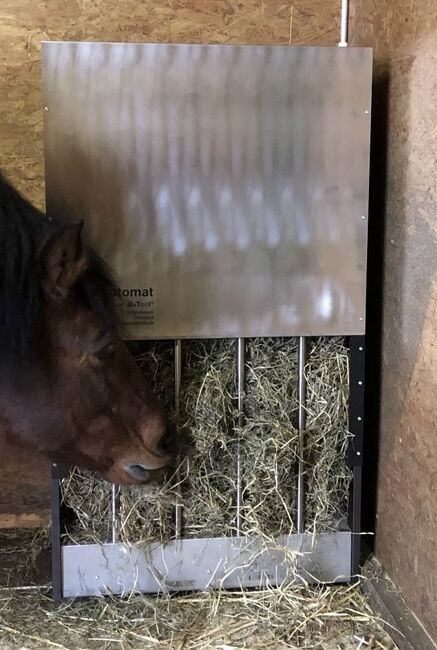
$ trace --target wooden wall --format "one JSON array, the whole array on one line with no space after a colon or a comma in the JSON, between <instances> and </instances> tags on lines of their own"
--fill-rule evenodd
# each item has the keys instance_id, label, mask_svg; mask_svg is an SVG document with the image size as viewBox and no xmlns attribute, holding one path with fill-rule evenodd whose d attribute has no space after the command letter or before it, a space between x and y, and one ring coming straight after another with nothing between
<instances>
[{"instance_id":1,"label":"wooden wall","mask_svg":"<svg viewBox=\"0 0 437 650\"><path fill-rule=\"evenodd\" d=\"M374 77L372 207L369 224L374 237L370 249L369 342L382 348L380 363L371 355L371 384L381 387L380 410L375 412L376 399L369 406L369 416L375 427L367 431L373 440L374 453L379 446L379 464L377 473L376 530L375 546L376 554L397 586L403 591L409 605L437 642L437 344L435 339L437 326L437 0L351 0L351 43L375 47L375 73ZM381 293L376 289L382 277ZM376 452L369 462L376 464Z\"/></svg>"},{"instance_id":2,"label":"wooden wall","mask_svg":"<svg viewBox=\"0 0 437 650\"><path fill-rule=\"evenodd\" d=\"M0 0L0 167L19 188L40 207L44 206L43 148L40 71L40 40L93 40L131 42L172 42L297 45L335 45L339 39L339 0L8 0ZM2 452L0 468L0 525L37 525L48 521L48 469L42 460L21 452L18 457L10 448Z\"/></svg>"}]
</instances>

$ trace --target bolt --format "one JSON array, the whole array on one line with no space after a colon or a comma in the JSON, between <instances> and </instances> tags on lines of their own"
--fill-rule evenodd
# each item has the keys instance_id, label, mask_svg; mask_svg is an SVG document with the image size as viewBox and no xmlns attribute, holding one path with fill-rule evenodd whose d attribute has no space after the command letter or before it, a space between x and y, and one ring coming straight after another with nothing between
<instances>
[{"instance_id":1,"label":"bolt","mask_svg":"<svg viewBox=\"0 0 437 650\"><path fill-rule=\"evenodd\" d=\"M57 463L53 463L53 467L56 468L57 467Z\"/></svg>"},{"instance_id":2,"label":"bolt","mask_svg":"<svg viewBox=\"0 0 437 650\"><path fill-rule=\"evenodd\" d=\"M359 351L363 351L363 347L361 345L359 348Z\"/></svg>"},{"instance_id":3,"label":"bolt","mask_svg":"<svg viewBox=\"0 0 437 650\"><path fill-rule=\"evenodd\" d=\"M356 453L357 456L360 456L361 454L360 450L359 452L358 450Z\"/></svg>"},{"instance_id":4,"label":"bolt","mask_svg":"<svg viewBox=\"0 0 437 650\"><path fill-rule=\"evenodd\" d=\"M359 415L357 418L358 421L361 421L362 419Z\"/></svg>"},{"instance_id":5,"label":"bolt","mask_svg":"<svg viewBox=\"0 0 437 650\"><path fill-rule=\"evenodd\" d=\"M362 215L361 218L362 220L366 220L366 215Z\"/></svg>"},{"instance_id":6,"label":"bolt","mask_svg":"<svg viewBox=\"0 0 437 650\"><path fill-rule=\"evenodd\" d=\"M47 113L49 111L49 107L48 106L44 106L44 109Z\"/></svg>"},{"instance_id":7,"label":"bolt","mask_svg":"<svg viewBox=\"0 0 437 650\"><path fill-rule=\"evenodd\" d=\"M365 110L364 112L367 116L368 114L369 116L370 112L369 110Z\"/></svg>"},{"instance_id":8,"label":"bolt","mask_svg":"<svg viewBox=\"0 0 437 650\"><path fill-rule=\"evenodd\" d=\"M359 384L361 386L363 383L360 379L358 382L358 386Z\"/></svg>"},{"instance_id":9,"label":"bolt","mask_svg":"<svg viewBox=\"0 0 437 650\"><path fill-rule=\"evenodd\" d=\"M99 576L95 576L96 581L97 580L100 580L100 577Z\"/></svg>"},{"instance_id":10,"label":"bolt","mask_svg":"<svg viewBox=\"0 0 437 650\"><path fill-rule=\"evenodd\" d=\"M364 321L364 317L359 317L360 322L361 321Z\"/></svg>"}]
</instances>

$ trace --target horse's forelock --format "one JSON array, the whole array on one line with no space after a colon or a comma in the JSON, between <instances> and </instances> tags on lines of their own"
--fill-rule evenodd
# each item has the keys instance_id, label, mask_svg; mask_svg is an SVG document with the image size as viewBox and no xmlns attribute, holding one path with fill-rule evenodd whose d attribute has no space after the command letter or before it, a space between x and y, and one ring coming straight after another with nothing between
<instances>
[{"instance_id":1,"label":"horse's forelock","mask_svg":"<svg viewBox=\"0 0 437 650\"><path fill-rule=\"evenodd\" d=\"M35 347L41 303L41 294L37 260L38 239L42 236L44 225L41 213L12 188L4 178L0 177L0 262L1 266L0 283L0 362L7 360L17 362L30 356Z\"/></svg>"},{"instance_id":2,"label":"horse's forelock","mask_svg":"<svg viewBox=\"0 0 437 650\"><path fill-rule=\"evenodd\" d=\"M0 281L0 368L12 363L17 369L22 363L30 363L45 335L42 330L41 313L43 301L42 288L42 270L39 260L39 251L44 240L57 223L47 221L44 215L14 189L0 173L0 262L1 266ZM114 284L111 274L103 262L93 251L88 250L89 262L88 268L79 282L78 293L90 308L112 329L118 327L117 312L114 301Z\"/></svg>"}]
</instances>

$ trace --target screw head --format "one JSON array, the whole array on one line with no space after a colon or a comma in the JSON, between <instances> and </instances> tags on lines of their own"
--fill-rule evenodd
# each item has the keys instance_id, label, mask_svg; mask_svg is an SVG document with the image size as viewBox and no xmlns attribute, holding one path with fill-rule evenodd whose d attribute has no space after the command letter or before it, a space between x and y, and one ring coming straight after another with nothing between
<instances>
[{"instance_id":1,"label":"screw head","mask_svg":"<svg viewBox=\"0 0 437 650\"><path fill-rule=\"evenodd\" d=\"M49 107L48 106L44 106L44 111L48 112L49 111Z\"/></svg>"},{"instance_id":2,"label":"screw head","mask_svg":"<svg viewBox=\"0 0 437 650\"><path fill-rule=\"evenodd\" d=\"M358 416L357 419L359 421L363 420L362 419L361 416Z\"/></svg>"},{"instance_id":3,"label":"screw head","mask_svg":"<svg viewBox=\"0 0 437 650\"><path fill-rule=\"evenodd\" d=\"M359 349L359 351L363 351L363 347L361 346L357 349Z\"/></svg>"},{"instance_id":4,"label":"screw head","mask_svg":"<svg viewBox=\"0 0 437 650\"><path fill-rule=\"evenodd\" d=\"M356 453L357 456L360 456L361 454L360 450L359 452L358 450Z\"/></svg>"},{"instance_id":5,"label":"screw head","mask_svg":"<svg viewBox=\"0 0 437 650\"><path fill-rule=\"evenodd\" d=\"M360 379L358 382L358 386L359 384L361 386L363 383Z\"/></svg>"}]
</instances>

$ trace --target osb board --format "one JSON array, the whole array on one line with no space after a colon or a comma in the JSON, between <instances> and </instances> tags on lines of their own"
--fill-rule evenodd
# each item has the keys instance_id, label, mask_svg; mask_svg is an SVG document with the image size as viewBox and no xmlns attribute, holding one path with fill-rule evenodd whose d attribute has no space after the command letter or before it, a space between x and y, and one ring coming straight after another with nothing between
<instances>
[{"instance_id":1,"label":"osb board","mask_svg":"<svg viewBox=\"0 0 437 650\"><path fill-rule=\"evenodd\" d=\"M40 40L81 40L135 42L171 42L297 45L335 45L339 38L339 0L141 0L29 0L0 0L0 167L17 186L40 207L44 206L43 142L41 94ZM6 466L14 468L6 479L0 475L0 525L27 525L47 520L48 491L45 483L38 484L26 479L39 473L39 460L29 454L19 463L12 453L2 459ZM26 489L33 494L32 504L25 500ZM13 476L18 476L14 489L9 488Z\"/></svg>"},{"instance_id":2,"label":"osb board","mask_svg":"<svg viewBox=\"0 0 437 650\"><path fill-rule=\"evenodd\" d=\"M350 30L349 35L351 45L369 46L375 48L376 63L392 60L397 57L415 53L433 32L435 37L435 28L437 17L437 0L350 0Z\"/></svg>"},{"instance_id":3,"label":"osb board","mask_svg":"<svg viewBox=\"0 0 437 650\"><path fill-rule=\"evenodd\" d=\"M379 142L374 149L375 158L387 155L385 192L380 192L379 203L385 206L385 229L383 283L382 372L376 539L376 554L395 583L402 591L408 603L437 642L437 619L435 613L437 598L437 433L437 344L434 339L437 328L437 167L435 161L437 146L437 2L433 0L399 0L395 3L353 0L351 34L353 44L375 46L376 93L387 96L387 152ZM384 96L374 98L381 106L384 102ZM374 123L384 116L373 113Z\"/></svg>"}]
</instances>

